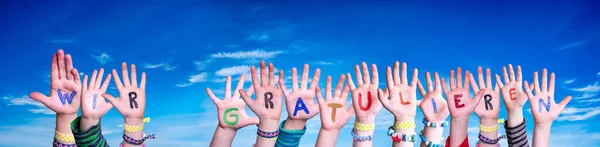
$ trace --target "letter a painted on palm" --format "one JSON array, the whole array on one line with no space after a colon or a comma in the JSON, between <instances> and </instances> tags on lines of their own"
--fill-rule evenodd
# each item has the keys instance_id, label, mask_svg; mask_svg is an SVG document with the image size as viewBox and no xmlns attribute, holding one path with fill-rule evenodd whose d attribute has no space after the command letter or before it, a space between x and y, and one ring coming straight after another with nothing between
<instances>
[{"instance_id":1,"label":"letter a painted on palm","mask_svg":"<svg viewBox=\"0 0 600 147\"><path fill-rule=\"evenodd\" d=\"M295 109L293 115L294 116L296 116L298 111L301 110L305 110L303 111L307 114L311 114L310 113L305 104L301 98L298 98L296 102Z\"/></svg>"}]
</instances>

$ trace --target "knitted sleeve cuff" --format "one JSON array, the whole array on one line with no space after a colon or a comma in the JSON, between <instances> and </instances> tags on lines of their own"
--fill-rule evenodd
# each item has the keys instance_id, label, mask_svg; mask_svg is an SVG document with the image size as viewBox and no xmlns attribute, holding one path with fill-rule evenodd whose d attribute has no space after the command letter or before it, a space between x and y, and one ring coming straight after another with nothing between
<instances>
[{"instance_id":1,"label":"knitted sleeve cuff","mask_svg":"<svg viewBox=\"0 0 600 147\"><path fill-rule=\"evenodd\" d=\"M285 123L285 121L284 121L280 124L279 129L279 135L276 142L275 147L297 147L299 144L301 138L305 133L307 129L305 125L302 130L288 130L283 128L283 126Z\"/></svg>"},{"instance_id":2,"label":"knitted sleeve cuff","mask_svg":"<svg viewBox=\"0 0 600 147\"><path fill-rule=\"evenodd\" d=\"M528 142L526 130L526 121L524 118L522 122L518 125L513 127L509 127L507 123L504 123L504 127L506 132L508 144L512 147L529 147Z\"/></svg>"},{"instance_id":3,"label":"knitted sleeve cuff","mask_svg":"<svg viewBox=\"0 0 600 147\"><path fill-rule=\"evenodd\" d=\"M86 131L82 131L80 128L81 116L78 116L71 124L71 129L75 139L75 141L78 147L89 147L87 146L94 147L107 147L108 145L102 134L100 124L100 120L97 125L93 125L90 129Z\"/></svg>"}]
</instances>

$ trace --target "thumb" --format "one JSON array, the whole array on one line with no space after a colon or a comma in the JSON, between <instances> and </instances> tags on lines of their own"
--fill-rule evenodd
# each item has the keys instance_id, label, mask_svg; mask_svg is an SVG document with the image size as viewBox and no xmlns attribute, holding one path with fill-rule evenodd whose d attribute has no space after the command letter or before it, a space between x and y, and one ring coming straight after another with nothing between
<instances>
[{"instance_id":1,"label":"thumb","mask_svg":"<svg viewBox=\"0 0 600 147\"><path fill-rule=\"evenodd\" d=\"M116 98L115 98L111 95L107 93L103 93L105 94L102 94L102 97L109 101L112 105L117 106L118 104L118 102Z\"/></svg>"},{"instance_id":2,"label":"thumb","mask_svg":"<svg viewBox=\"0 0 600 147\"><path fill-rule=\"evenodd\" d=\"M483 96L485 93L485 89L480 89L477 93L475 97L476 98L471 100L473 100L471 104L470 105L471 108L469 109L473 110L475 109L481 100Z\"/></svg>"},{"instance_id":3,"label":"thumb","mask_svg":"<svg viewBox=\"0 0 600 147\"><path fill-rule=\"evenodd\" d=\"M31 99L35 100L43 104L48 107L49 107L50 103L50 101L51 99L47 96L39 92L31 92L33 93L29 93L31 94L29 95Z\"/></svg>"},{"instance_id":4,"label":"thumb","mask_svg":"<svg viewBox=\"0 0 600 147\"><path fill-rule=\"evenodd\" d=\"M238 92L239 92L241 96L243 101L252 109L253 104L253 100L250 97L243 89L239 89Z\"/></svg>"},{"instance_id":5,"label":"thumb","mask_svg":"<svg viewBox=\"0 0 600 147\"><path fill-rule=\"evenodd\" d=\"M568 96L564 98L563 99L559 104L558 107L559 113L563 111L563 110L570 101L572 98L571 96Z\"/></svg>"}]
</instances>

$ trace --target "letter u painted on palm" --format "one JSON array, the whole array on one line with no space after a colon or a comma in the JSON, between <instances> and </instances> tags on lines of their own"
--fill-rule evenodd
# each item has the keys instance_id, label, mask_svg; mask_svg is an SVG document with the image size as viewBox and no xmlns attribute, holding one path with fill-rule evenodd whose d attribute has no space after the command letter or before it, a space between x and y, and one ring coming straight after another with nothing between
<instances>
[{"instance_id":1,"label":"letter u painted on palm","mask_svg":"<svg viewBox=\"0 0 600 147\"><path fill-rule=\"evenodd\" d=\"M358 93L358 100L359 108L363 111L367 111L371 108L372 102L372 98L370 90L368 93L367 91L367 106L363 106L362 99L362 93Z\"/></svg>"}]
</instances>

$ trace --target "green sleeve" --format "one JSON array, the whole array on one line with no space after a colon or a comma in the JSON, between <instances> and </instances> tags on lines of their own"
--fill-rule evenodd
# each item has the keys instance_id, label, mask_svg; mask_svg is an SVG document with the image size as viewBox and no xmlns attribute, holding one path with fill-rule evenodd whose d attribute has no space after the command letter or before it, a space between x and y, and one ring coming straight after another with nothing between
<instances>
[{"instance_id":1,"label":"green sleeve","mask_svg":"<svg viewBox=\"0 0 600 147\"><path fill-rule=\"evenodd\" d=\"M80 126L81 116L78 116L71 124L71 129L75 139L76 145L79 147L108 147L108 145L101 132L101 128L100 121L96 125L92 126L89 130L83 132L80 130Z\"/></svg>"}]
</instances>

